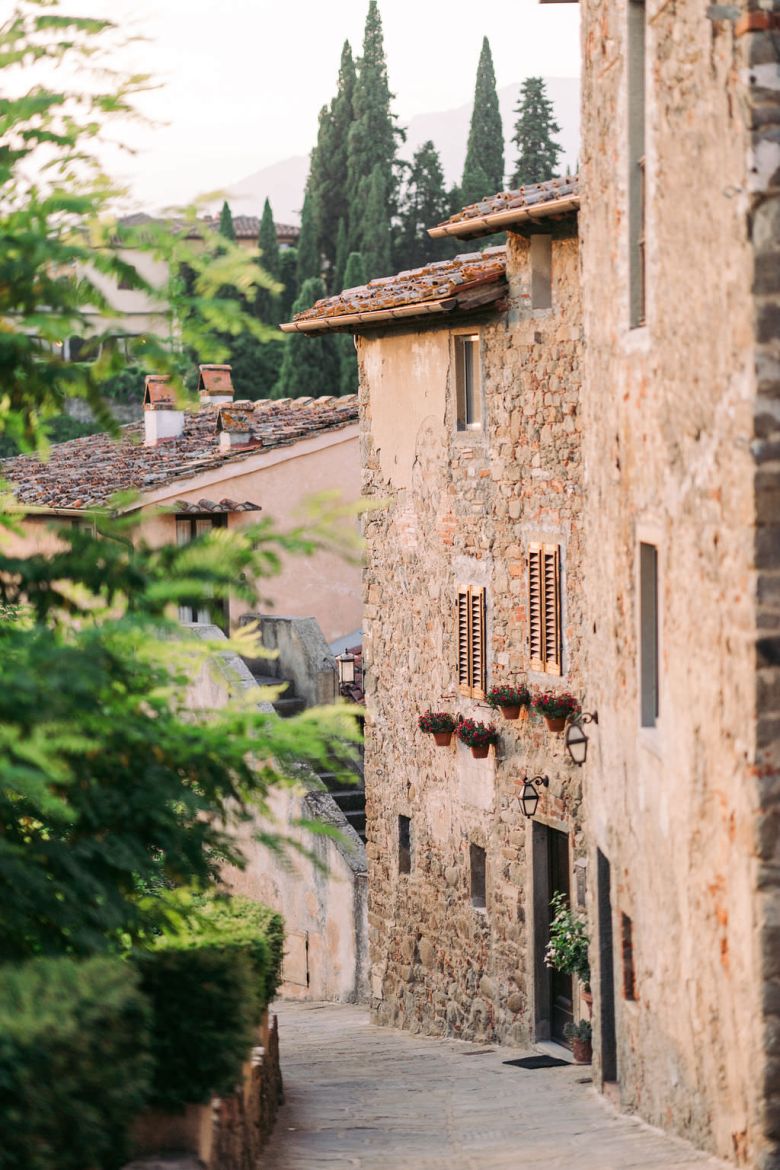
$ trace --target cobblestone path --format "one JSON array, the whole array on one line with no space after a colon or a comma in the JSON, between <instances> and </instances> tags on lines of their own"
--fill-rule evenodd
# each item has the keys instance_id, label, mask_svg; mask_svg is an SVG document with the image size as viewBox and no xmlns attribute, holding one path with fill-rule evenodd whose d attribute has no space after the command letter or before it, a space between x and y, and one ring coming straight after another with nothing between
<instances>
[{"instance_id":1,"label":"cobblestone path","mask_svg":"<svg viewBox=\"0 0 780 1170\"><path fill-rule=\"evenodd\" d=\"M528 1072L502 1063L522 1053L510 1049L423 1038L371 1025L366 1010L351 1005L279 1004L281 1056L286 1099L263 1161L263 1170L528 1170L720 1170L725 1165L630 1118L615 1115L590 1086L590 1068L576 1065Z\"/></svg>"}]
</instances>

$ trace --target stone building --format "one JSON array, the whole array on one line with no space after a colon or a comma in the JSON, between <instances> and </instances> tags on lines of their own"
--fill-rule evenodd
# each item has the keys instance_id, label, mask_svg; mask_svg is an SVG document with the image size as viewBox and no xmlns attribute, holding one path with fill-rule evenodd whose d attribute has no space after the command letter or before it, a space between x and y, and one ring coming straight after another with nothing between
<instances>
[{"instance_id":1,"label":"stone building","mask_svg":"<svg viewBox=\"0 0 780 1170\"><path fill-rule=\"evenodd\" d=\"M369 925L372 1003L378 1020L431 1034L518 1041L561 1036L564 1022L582 1011L572 980L554 976L544 963L551 892L559 888L583 904L585 843L580 830L580 779L559 739L536 720L508 722L484 706L485 689L498 683L583 692L581 380L581 309L575 181L541 185L515 200L507 248L489 249L371 283L319 303L287 327L309 332L349 328L357 337L361 377L361 437L365 495L377 506L365 520L364 650L367 667L366 787L369 875ZM442 749L417 729L417 717L426 707L499 724L500 744L481 762L461 743ZM534 821L524 816L519 799L524 777L548 776Z\"/></svg>"}]
</instances>

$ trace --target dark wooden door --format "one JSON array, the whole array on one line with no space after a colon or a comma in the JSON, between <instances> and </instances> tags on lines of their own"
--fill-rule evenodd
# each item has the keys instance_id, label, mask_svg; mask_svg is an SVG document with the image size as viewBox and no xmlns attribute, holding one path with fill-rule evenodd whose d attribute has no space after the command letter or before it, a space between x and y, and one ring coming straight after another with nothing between
<instances>
[{"instance_id":1,"label":"dark wooden door","mask_svg":"<svg viewBox=\"0 0 780 1170\"><path fill-rule=\"evenodd\" d=\"M564 1025L573 1020L572 985L572 976L549 968L550 986L550 1026L551 1036L554 1040L564 1043L569 1043L564 1036ZM557 892L563 893L570 904L569 840L567 835L548 827L548 886L550 898ZM552 911L549 911L548 925L552 917Z\"/></svg>"}]
</instances>

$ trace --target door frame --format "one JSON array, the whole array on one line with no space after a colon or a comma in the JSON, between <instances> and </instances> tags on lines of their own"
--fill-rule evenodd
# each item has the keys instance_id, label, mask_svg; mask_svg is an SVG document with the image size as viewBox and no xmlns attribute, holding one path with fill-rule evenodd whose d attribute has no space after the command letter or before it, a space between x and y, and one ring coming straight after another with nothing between
<instances>
[{"instance_id":1,"label":"door frame","mask_svg":"<svg viewBox=\"0 0 780 1170\"><path fill-rule=\"evenodd\" d=\"M530 926L529 937L533 962L530 993L531 1009L531 1033L533 1042L551 1040L552 1010L550 990L550 970L546 965L544 959L548 935L549 902L551 897L549 874L549 830L557 831L569 839L568 858L570 892L573 886L571 832L570 826L558 821L535 818L531 821L531 863ZM540 937L545 939L543 946L540 941Z\"/></svg>"}]
</instances>

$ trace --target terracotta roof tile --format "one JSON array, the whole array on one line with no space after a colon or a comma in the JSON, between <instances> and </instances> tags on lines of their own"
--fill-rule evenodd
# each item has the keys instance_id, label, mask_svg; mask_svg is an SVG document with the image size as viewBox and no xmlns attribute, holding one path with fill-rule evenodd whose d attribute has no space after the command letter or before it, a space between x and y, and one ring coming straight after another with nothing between
<instances>
[{"instance_id":1,"label":"terracotta roof tile","mask_svg":"<svg viewBox=\"0 0 780 1170\"><path fill-rule=\"evenodd\" d=\"M320 403L317 399L304 406L295 406L296 400L260 401L241 406L241 415L251 415L251 446L228 450L221 449L217 424L221 408L207 403L185 414L183 435L154 446L144 446L144 423L134 423L121 428L116 440L107 434L96 434L54 445L46 463L28 455L0 461L0 475L13 485L16 498L21 504L48 509L88 509L105 505L116 492L130 490L150 492L178 480L186 480L201 473L225 467L225 479L231 477L231 466L258 454L258 449L278 448L355 423L359 413L355 394Z\"/></svg>"},{"instance_id":2,"label":"terracotta roof tile","mask_svg":"<svg viewBox=\"0 0 780 1170\"><path fill-rule=\"evenodd\" d=\"M465 229L469 227L469 222L500 213L514 211L520 214L530 215L535 207L545 212L545 205L553 204L560 200L569 200L578 205L579 199L579 176L575 175L564 178L558 178L508 191L501 192L465 207L447 220L430 230L430 234L435 235L441 234L442 230L455 225L460 225Z\"/></svg>"},{"instance_id":3,"label":"terracotta roof tile","mask_svg":"<svg viewBox=\"0 0 780 1170\"><path fill-rule=\"evenodd\" d=\"M414 308L418 306L422 316L430 306L439 305L446 310L465 309L498 299L505 291L506 253L504 246L461 255L449 260L431 263L420 268L373 280L365 285L343 291L338 295L317 301L312 308L296 315L293 323L282 327L287 331L321 320L339 324L339 318L345 318L345 325L355 324L364 319L370 325L372 315L394 315L393 311L403 309L405 317L414 316Z\"/></svg>"}]
</instances>

